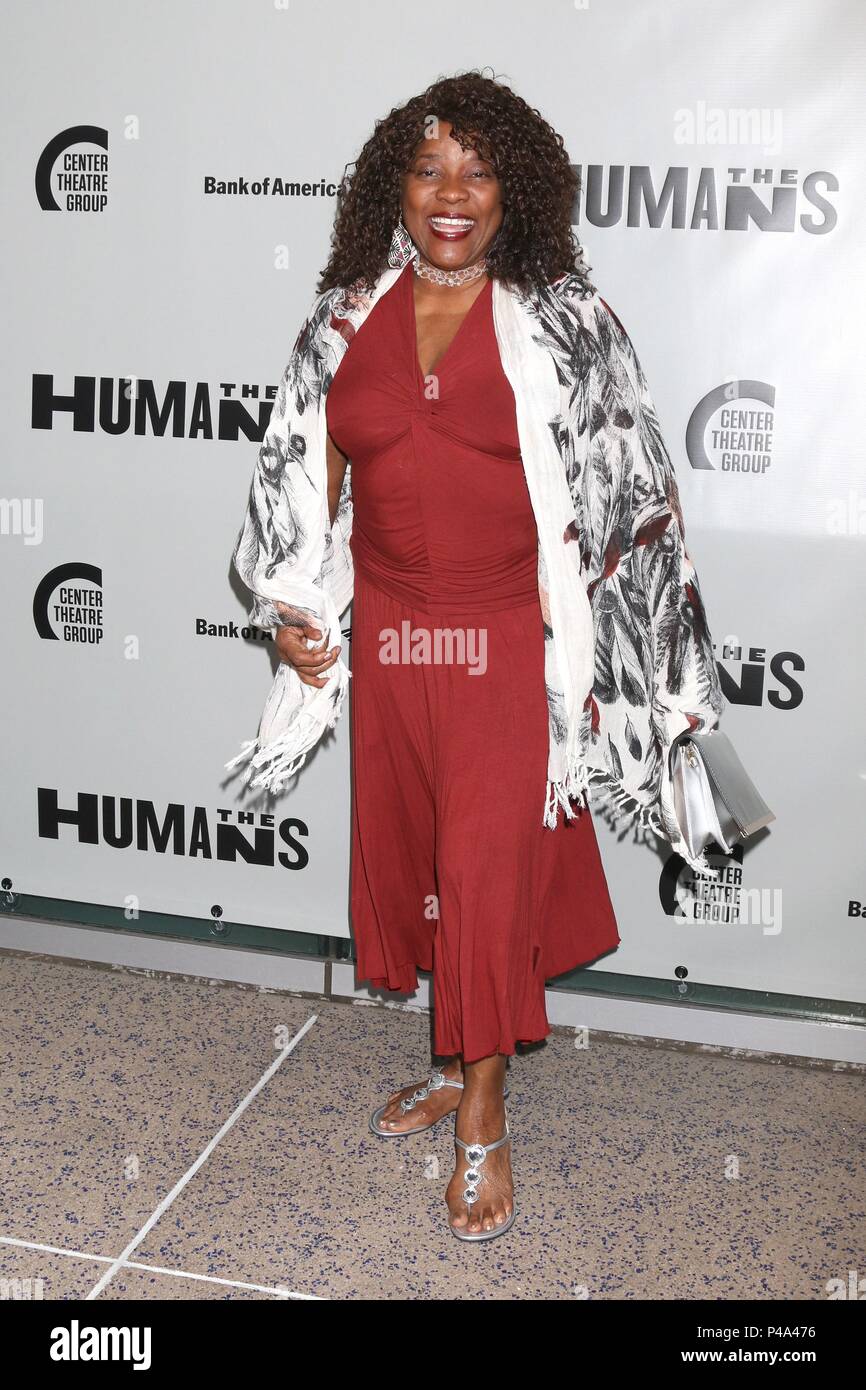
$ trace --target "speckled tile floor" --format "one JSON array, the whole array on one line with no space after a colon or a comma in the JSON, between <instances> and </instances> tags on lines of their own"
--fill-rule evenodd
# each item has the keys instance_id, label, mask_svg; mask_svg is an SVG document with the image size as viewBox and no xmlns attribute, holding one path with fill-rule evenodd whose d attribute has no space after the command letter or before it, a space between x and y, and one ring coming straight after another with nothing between
<instances>
[{"instance_id":1,"label":"speckled tile floor","mask_svg":"<svg viewBox=\"0 0 866 1390\"><path fill-rule=\"evenodd\" d=\"M99 1299L568 1299L826 1299L826 1281L866 1270L866 1141L863 1076L593 1039L583 1051L564 1033L511 1062L509 1106L518 1215L513 1228L500 1239L468 1247L448 1234L443 1196L454 1160L452 1120L406 1140L378 1140L367 1128L368 1114L391 1090L427 1074L430 1028L425 1015L0 954L1 1131L0 1279L41 1279L45 1299L82 1299L103 1280ZM317 1018L251 1099L249 1094L312 1015ZM231 1128L176 1192L211 1140L241 1105ZM127 1266L112 1263L135 1241Z\"/></svg>"}]
</instances>

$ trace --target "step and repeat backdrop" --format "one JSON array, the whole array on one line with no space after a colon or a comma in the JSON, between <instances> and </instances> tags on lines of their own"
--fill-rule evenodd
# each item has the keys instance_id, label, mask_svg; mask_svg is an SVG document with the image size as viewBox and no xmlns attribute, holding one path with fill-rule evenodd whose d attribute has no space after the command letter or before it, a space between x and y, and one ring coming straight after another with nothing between
<instances>
[{"instance_id":1,"label":"step and repeat backdrop","mask_svg":"<svg viewBox=\"0 0 866 1390\"><path fill-rule=\"evenodd\" d=\"M481 67L506 80L560 130L583 185L574 218L598 287L625 324L644 363L679 479L690 552L698 568L727 702L723 724L778 819L741 852L721 857L723 880L703 883L676 858L596 824L624 944L600 969L668 978L682 965L691 980L837 1000L866 1001L864 830L864 567L866 483L862 429L865 7L853 0L824 9L804 0L543 0L533 5L442 0L433 13L384 3L222 0L58 6L37 1L8 11L3 101L6 217L2 521L4 718L0 879L19 893L123 907L130 921L146 910L348 936L349 710L284 795L263 801L223 766L255 732L278 658L267 636L245 626L250 599L230 567L258 448L279 378L327 257L338 180L380 117L440 76Z\"/></svg>"}]
</instances>

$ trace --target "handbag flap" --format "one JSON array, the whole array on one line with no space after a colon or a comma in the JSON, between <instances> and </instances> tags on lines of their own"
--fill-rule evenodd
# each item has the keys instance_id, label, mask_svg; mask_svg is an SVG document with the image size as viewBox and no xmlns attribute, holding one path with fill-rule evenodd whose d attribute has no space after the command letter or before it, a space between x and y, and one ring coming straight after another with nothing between
<instances>
[{"instance_id":1,"label":"handbag flap","mask_svg":"<svg viewBox=\"0 0 866 1390\"><path fill-rule=\"evenodd\" d=\"M675 811L685 843L693 856L698 856L713 843L729 854L739 830L725 811L725 819L730 824L731 837L727 838L722 827L711 784L703 764L699 757L690 758L685 747L680 746L673 770L673 791Z\"/></svg>"},{"instance_id":2,"label":"handbag flap","mask_svg":"<svg viewBox=\"0 0 866 1390\"><path fill-rule=\"evenodd\" d=\"M691 739L704 763L708 776L737 824L743 837L749 836L776 818L748 775L729 738L718 728L704 733L692 734Z\"/></svg>"}]
</instances>

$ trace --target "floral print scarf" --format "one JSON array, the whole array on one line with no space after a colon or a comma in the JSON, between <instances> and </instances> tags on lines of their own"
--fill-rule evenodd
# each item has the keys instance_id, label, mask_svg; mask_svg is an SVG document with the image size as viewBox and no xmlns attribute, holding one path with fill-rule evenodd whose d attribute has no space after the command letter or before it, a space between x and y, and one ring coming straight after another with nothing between
<instances>
[{"instance_id":1,"label":"floral print scarf","mask_svg":"<svg viewBox=\"0 0 866 1390\"><path fill-rule=\"evenodd\" d=\"M676 736L717 726L724 702L698 579L688 551L676 479L642 368L623 325L579 268L542 289L523 295L493 281L493 316L502 365L514 393L522 460L538 533L538 588L545 639L545 677L549 719L547 785L539 808L544 825L555 828L559 809L571 819L587 798L615 825L633 826L637 837L660 836L698 871L713 874L705 855L691 857L680 832L673 804L670 753ZM375 304L418 253L400 228L392 244L388 267L370 290L336 288L316 297L285 368L253 473L247 509L233 555L234 566L254 597L249 623L267 629L315 617L328 645L339 640L340 616L353 594L351 460L347 466L335 522L328 522L326 396L348 345ZM351 673L340 656L321 687L306 686L290 665L281 661L255 737L225 767L247 762L244 781L277 792L341 714Z\"/></svg>"}]
</instances>

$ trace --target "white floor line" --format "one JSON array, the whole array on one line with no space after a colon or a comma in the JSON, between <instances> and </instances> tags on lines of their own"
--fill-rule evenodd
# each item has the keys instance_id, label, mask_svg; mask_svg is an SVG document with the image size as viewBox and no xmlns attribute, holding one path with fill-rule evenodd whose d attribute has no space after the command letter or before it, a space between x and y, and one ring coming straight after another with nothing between
<instances>
[{"instance_id":1,"label":"white floor line","mask_svg":"<svg viewBox=\"0 0 866 1390\"><path fill-rule=\"evenodd\" d=\"M186 1278L191 1280L217 1284L230 1287L268 1293L285 1299L309 1301L323 1301L320 1296L300 1293L281 1287L266 1286L251 1282L234 1280L192 1273L187 1271L180 1271L140 1262L126 1261L124 1267Z\"/></svg>"},{"instance_id":2,"label":"white floor line","mask_svg":"<svg viewBox=\"0 0 866 1390\"><path fill-rule=\"evenodd\" d=\"M215 1276L208 1276L188 1271L128 1260L123 1266L180 1278L267 1293L286 1299L313 1301L324 1301L320 1296L301 1293L278 1286L267 1286L247 1281L226 1279ZM84 1260L112 1264L116 1263L116 1257L95 1254L88 1251L77 1251L42 1243L7 1237L0 1237L0 1243L24 1249L36 1250Z\"/></svg>"},{"instance_id":3,"label":"white floor line","mask_svg":"<svg viewBox=\"0 0 866 1390\"><path fill-rule=\"evenodd\" d=\"M110 1257L89 1252L77 1251L46 1244L8 1237L0 1237L0 1243L26 1249L35 1250L98 1262L113 1263L116 1257Z\"/></svg>"},{"instance_id":4,"label":"white floor line","mask_svg":"<svg viewBox=\"0 0 866 1390\"><path fill-rule=\"evenodd\" d=\"M239 1105L192 1165L154 1211L148 1220L87 1295L85 1301L91 1301L98 1297L121 1267L128 1263L129 1256L159 1220L178 1195L202 1166L220 1141L244 1112L258 1093L264 1087L302 1038L317 1020L318 1015L311 1015L303 1026L287 1045Z\"/></svg>"}]
</instances>

